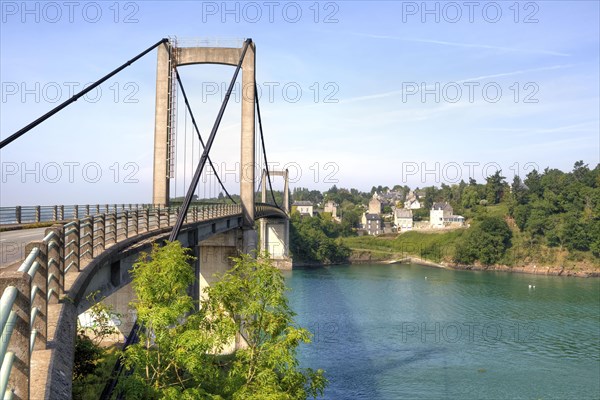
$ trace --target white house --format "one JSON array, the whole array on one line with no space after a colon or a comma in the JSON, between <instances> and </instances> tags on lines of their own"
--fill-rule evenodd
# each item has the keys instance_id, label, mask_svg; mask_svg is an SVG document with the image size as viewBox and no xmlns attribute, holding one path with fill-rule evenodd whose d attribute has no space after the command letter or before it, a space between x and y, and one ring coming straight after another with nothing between
<instances>
[{"instance_id":1,"label":"white house","mask_svg":"<svg viewBox=\"0 0 600 400\"><path fill-rule=\"evenodd\" d=\"M464 226L464 217L457 215L453 215L453 209L448 203L444 203L438 202L439 203L434 203L430 212L430 226L433 228L444 228L450 226Z\"/></svg>"},{"instance_id":2,"label":"white house","mask_svg":"<svg viewBox=\"0 0 600 400\"><path fill-rule=\"evenodd\" d=\"M413 219L412 210L408 209L401 209L399 208L394 210L394 224L398 231L402 231L411 230L413 227Z\"/></svg>"},{"instance_id":3,"label":"white house","mask_svg":"<svg viewBox=\"0 0 600 400\"><path fill-rule=\"evenodd\" d=\"M412 210L416 209L420 209L422 206L419 200L415 198L408 200L406 200L404 204L404 208Z\"/></svg>"},{"instance_id":4,"label":"white house","mask_svg":"<svg viewBox=\"0 0 600 400\"><path fill-rule=\"evenodd\" d=\"M296 209L300 214L304 216L308 216L312 217L313 215L313 206L312 202L308 201L295 201L292 205L292 207Z\"/></svg>"},{"instance_id":5,"label":"white house","mask_svg":"<svg viewBox=\"0 0 600 400\"><path fill-rule=\"evenodd\" d=\"M415 209L419 209L422 207L421 202L420 202L416 193L411 190L407 195L405 200L404 203L404 208L413 210Z\"/></svg>"}]
</instances>

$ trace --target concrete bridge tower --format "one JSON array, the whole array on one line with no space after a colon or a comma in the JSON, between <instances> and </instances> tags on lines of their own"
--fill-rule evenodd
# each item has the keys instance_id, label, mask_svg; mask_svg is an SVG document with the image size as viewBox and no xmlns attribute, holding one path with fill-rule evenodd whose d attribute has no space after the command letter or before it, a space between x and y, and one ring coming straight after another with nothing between
<instances>
[{"instance_id":1,"label":"concrete bridge tower","mask_svg":"<svg viewBox=\"0 0 600 400\"><path fill-rule=\"evenodd\" d=\"M177 84L173 70L177 66L197 64L216 64L237 66L242 52L242 48L200 47L177 47L173 40L158 48L156 91L153 181L153 205L169 205L169 181L172 175L174 126L176 115L176 88ZM241 145L240 192L245 228L252 229L254 225L255 141L255 46L252 42L248 47L242 65L242 85L243 91L241 121Z\"/></svg>"},{"instance_id":2,"label":"concrete bridge tower","mask_svg":"<svg viewBox=\"0 0 600 400\"><path fill-rule=\"evenodd\" d=\"M172 175L172 168L174 149L173 139L175 134L174 126L176 115L176 82L174 70L177 66L200 64L215 64L237 66L244 48L214 47L178 47L175 41L171 41L158 48L157 65L155 120L153 187L153 205L169 205L169 181ZM240 193L243 218L241 251L247 252L257 249L257 235L254 229L255 203L254 198L255 168L255 46L252 41L247 49L242 65L242 86L241 129Z\"/></svg>"},{"instance_id":3,"label":"concrete bridge tower","mask_svg":"<svg viewBox=\"0 0 600 400\"><path fill-rule=\"evenodd\" d=\"M261 251L268 251L275 266L281 269L292 269L292 262L289 252L289 244L290 240L289 233L289 218L264 218L260 218L260 247ZM284 212L289 216L289 174L287 169L284 171L269 171L270 177L279 176L284 177L284 183L283 204L280 205ZM267 192L266 188L267 174L263 169L261 182L262 202L267 203Z\"/></svg>"}]
</instances>

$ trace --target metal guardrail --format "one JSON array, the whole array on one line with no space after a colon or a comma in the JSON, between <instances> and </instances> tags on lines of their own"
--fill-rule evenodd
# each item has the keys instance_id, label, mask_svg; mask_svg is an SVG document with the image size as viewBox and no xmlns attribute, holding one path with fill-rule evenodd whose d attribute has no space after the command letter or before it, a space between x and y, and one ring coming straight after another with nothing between
<instances>
[{"instance_id":1,"label":"metal guardrail","mask_svg":"<svg viewBox=\"0 0 600 400\"><path fill-rule=\"evenodd\" d=\"M154 206L150 204L101 204L91 205L88 204L84 205L65 205L43 206L30 206L0 207L0 225L62 221L103 214L114 213L120 214L126 211L138 211L146 209L152 209Z\"/></svg>"},{"instance_id":2,"label":"metal guardrail","mask_svg":"<svg viewBox=\"0 0 600 400\"><path fill-rule=\"evenodd\" d=\"M42 241L28 243L25 249L26 257L17 271L0 270L0 288L2 295L0 302L0 393L4 399L19 398L29 398L29 371L31 355L38 350L46 350L48 337L48 306L59 302L65 291L65 276L77 273L90 261L108 248L125 239L171 226L175 223L179 207L141 206L117 208L116 204L109 213L92 213L99 210L98 206L83 206L87 215L67 222L62 221L46 229L46 234ZM217 204L190 207L186 216L186 222L199 222L241 214L242 210L240 205ZM65 206L52 206L58 212L54 215L63 219ZM39 207L35 214L41 216L45 207ZM74 215L79 215L79 206L73 206Z\"/></svg>"}]
</instances>

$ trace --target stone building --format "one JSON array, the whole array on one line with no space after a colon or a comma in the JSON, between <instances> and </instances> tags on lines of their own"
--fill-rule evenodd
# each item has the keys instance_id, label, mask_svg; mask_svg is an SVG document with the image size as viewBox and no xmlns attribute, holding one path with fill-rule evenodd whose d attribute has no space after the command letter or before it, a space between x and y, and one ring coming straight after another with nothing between
<instances>
[{"instance_id":1,"label":"stone building","mask_svg":"<svg viewBox=\"0 0 600 400\"><path fill-rule=\"evenodd\" d=\"M368 235L376 235L383 234L383 227L382 220L379 214L364 213L362 219L362 227Z\"/></svg>"},{"instance_id":2,"label":"stone building","mask_svg":"<svg viewBox=\"0 0 600 400\"><path fill-rule=\"evenodd\" d=\"M382 210L382 204L380 200L378 199L376 194L374 194L372 199L369 202L368 214L377 214L377 215L381 214Z\"/></svg>"},{"instance_id":3,"label":"stone building","mask_svg":"<svg viewBox=\"0 0 600 400\"><path fill-rule=\"evenodd\" d=\"M327 201L325 204L324 208L324 212L331 213L332 217L337 220L338 218L337 213L337 209L338 205L333 201Z\"/></svg>"}]
</instances>

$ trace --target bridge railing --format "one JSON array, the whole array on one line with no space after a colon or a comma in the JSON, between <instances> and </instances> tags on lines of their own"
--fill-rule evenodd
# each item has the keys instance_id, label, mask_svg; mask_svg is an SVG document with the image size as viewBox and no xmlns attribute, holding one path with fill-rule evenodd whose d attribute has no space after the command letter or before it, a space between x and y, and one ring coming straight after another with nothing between
<instances>
[{"instance_id":1,"label":"bridge railing","mask_svg":"<svg viewBox=\"0 0 600 400\"><path fill-rule=\"evenodd\" d=\"M150 204L99 204L91 205L88 204L84 205L25 206L5 207L0 207L0 225L28 224L32 223L51 222L66 222L87 217L116 214L117 218L122 218L123 214L136 212L140 218L146 216L146 220L132 220L135 221L145 223L146 230L149 223L149 217L159 215L160 217L159 223L161 227L171 226L176 219L177 207L172 207L158 206ZM214 204L207 203L203 204L193 205L189 210L203 213L199 210L206 210L205 214L211 213L216 216L220 210L226 210L230 207L239 207L239 206L228 204ZM135 232L135 223L132 227Z\"/></svg>"},{"instance_id":2,"label":"bridge railing","mask_svg":"<svg viewBox=\"0 0 600 400\"><path fill-rule=\"evenodd\" d=\"M120 214L126 211L138 211L154 207L152 204L96 204L94 205L86 204L84 205L65 205L43 206L28 206L0 207L0 225L18 224L65 221L101 214L116 213Z\"/></svg>"},{"instance_id":3,"label":"bridge railing","mask_svg":"<svg viewBox=\"0 0 600 400\"><path fill-rule=\"evenodd\" d=\"M46 230L46 235L41 242L30 242L25 248L27 256L16 272L10 272L2 276L0 283L3 293L0 303L0 328L1 332L0 357L2 364L0 368L0 393L4 399L11 399L15 393L18 398L29 398L29 377L30 359L34 350L45 350L48 336L48 304L58 303L63 284L62 273L62 226L58 225Z\"/></svg>"},{"instance_id":4,"label":"bridge railing","mask_svg":"<svg viewBox=\"0 0 600 400\"><path fill-rule=\"evenodd\" d=\"M29 398L30 357L38 350L46 350L48 342L48 305L58 304L65 291L66 277L79 271L102 252L121 241L143 233L155 231L174 225L180 208L145 205L124 206L82 206L87 215L58 223L46 229L44 240L28 243L25 248L26 257L16 271L2 270L0 274L0 288L2 295L0 302L0 394L4 399L19 398ZM242 209L239 205L217 204L192 206L186 215L186 222L200 222L240 214ZM72 216L80 216L80 206L51 206L52 210L56 209L56 216L64 219L64 209L72 211ZM37 207L40 211L37 215L43 215L42 210L49 207ZM111 212L97 212L107 210Z\"/></svg>"},{"instance_id":5,"label":"bridge railing","mask_svg":"<svg viewBox=\"0 0 600 400\"><path fill-rule=\"evenodd\" d=\"M0 360L1 364L0 371L0 392L4 399L12 397L13 390L7 390L15 357L14 351L7 351L12 338L12 334L16 324L17 314L14 308L18 293L18 289L14 286L9 286L4 289L0 302L0 330L1 334L0 351Z\"/></svg>"}]
</instances>

